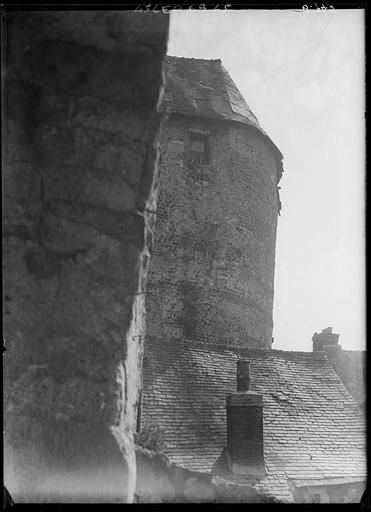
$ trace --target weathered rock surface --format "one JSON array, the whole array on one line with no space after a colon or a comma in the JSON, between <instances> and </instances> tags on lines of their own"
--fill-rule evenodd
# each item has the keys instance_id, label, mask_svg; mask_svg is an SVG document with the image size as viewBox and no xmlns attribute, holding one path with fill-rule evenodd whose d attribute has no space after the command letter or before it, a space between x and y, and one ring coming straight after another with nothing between
<instances>
[{"instance_id":1,"label":"weathered rock surface","mask_svg":"<svg viewBox=\"0 0 371 512\"><path fill-rule=\"evenodd\" d=\"M162 60L166 51L168 16L127 12L67 12L11 13L6 16L5 144L3 209L5 357L5 483L15 501L105 501L132 501L135 485L135 457L132 440L139 384L145 312L142 290L146 275L152 226L147 217L146 205L153 200L151 193L157 158L157 135L161 120L157 107L162 81Z\"/></svg>"}]
</instances>

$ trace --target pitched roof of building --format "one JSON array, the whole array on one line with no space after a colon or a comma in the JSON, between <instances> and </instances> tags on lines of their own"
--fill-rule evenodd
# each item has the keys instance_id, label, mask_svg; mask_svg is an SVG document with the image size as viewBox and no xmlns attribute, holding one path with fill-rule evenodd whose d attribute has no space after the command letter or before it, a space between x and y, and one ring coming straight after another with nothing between
<instances>
[{"instance_id":1,"label":"pitched roof of building","mask_svg":"<svg viewBox=\"0 0 371 512\"><path fill-rule=\"evenodd\" d=\"M365 407L366 395L365 383L366 363L366 351L361 351L341 350L328 354L329 360L342 381L359 406Z\"/></svg>"},{"instance_id":2,"label":"pitched roof of building","mask_svg":"<svg viewBox=\"0 0 371 512\"><path fill-rule=\"evenodd\" d=\"M165 91L161 105L169 112L174 112L194 116L228 120L239 122L253 127L260 132L273 148L277 155L279 162L282 158L282 154L261 126L235 84L222 64L220 59L212 60L185 58L167 56L164 63L165 75Z\"/></svg>"},{"instance_id":3,"label":"pitched roof of building","mask_svg":"<svg viewBox=\"0 0 371 512\"><path fill-rule=\"evenodd\" d=\"M251 376L250 389L263 395L264 433L264 452L267 476L259 485L263 491L285 501L293 500L286 480L320 480L337 478L348 479L363 479L366 473L365 438L365 421L352 397L342 383L323 352L312 353L226 348L179 340L163 341L148 339L146 343L144 367L143 402L143 424L156 424L165 430L167 442L167 454L174 462L196 471L211 471L227 442L225 401L226 395L236 390L236 360L241 357L250 359Z\"/></svg>"}]
</instances>

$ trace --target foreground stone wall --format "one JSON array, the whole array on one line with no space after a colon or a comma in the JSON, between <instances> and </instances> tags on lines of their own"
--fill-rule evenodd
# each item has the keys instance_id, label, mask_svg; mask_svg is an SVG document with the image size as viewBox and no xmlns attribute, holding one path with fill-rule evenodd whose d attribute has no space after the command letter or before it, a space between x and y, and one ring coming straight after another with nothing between
<instances>
[{"instance_id":1,"label":"foreground stone wall","mask_svg":"<svg viewBox=\"0 0 371 512\"><path fill-rule=\"evenodd\" d=\"M160 337L187 338L216 343L235 343L252 348L271 348L274 283L274 265L278 204L276 162L269 144L251 129L243 125L205 119L194 119L173 114L165 123L161 135L161 159L154 249L147 284L148 337ZM210 150L210 163L206 165L194 165L189 162L189 129L209 132Z\"/></svg>"},{"instance_id":2,"label":"foreground stone wall","mask_svg":"<svg viewBox=\"0 0 371 512\"><path fill-rule=\"evenodd\" d=\"M167 44L168 16L125 12L67 12L7 13L5 19L5 58L4 131L3 222L5 377L5 484L16 502L44 501L131 501L134 496L136 468L133 441L140 375L145 315L143 297L152 227L146 213L147 205L153 203L152 189L157 157L157 135L161 120L157 107L162 81L161 67Z\"/></svg>"}]
</instances>

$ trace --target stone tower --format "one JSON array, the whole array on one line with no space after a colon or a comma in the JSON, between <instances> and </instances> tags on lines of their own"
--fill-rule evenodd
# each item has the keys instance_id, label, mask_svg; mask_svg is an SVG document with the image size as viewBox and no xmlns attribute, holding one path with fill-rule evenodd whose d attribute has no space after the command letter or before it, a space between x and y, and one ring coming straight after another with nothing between
<instances>
[{"instance_id":1,"label":"stone tower","mask_svg":"<svg viewBox=\"0 0 371 512\"><path fill-rule=\"evenodd\" d=\"M164 337L176 340L180 338L198 340L206 343L237 344L252 348L271 348L276 228L279 209L278 183L282 174L282 154L262 129L220 60L208 60L167 57L165 67L166 87L162 102L163 108L169 113L161 134L161 156L157 186L156 229L147 284L147 336L149 340Z\"/></svg>"}]
</instances>

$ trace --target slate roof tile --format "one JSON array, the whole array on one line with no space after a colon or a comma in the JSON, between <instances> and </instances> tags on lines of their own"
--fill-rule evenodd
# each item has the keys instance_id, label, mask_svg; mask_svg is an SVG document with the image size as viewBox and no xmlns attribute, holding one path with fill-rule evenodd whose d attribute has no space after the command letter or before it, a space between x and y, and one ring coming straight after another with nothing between
<instances>
[{"instance_id":1,"label":"slate roof tile","mask_svg":"<svg viewBox=\"0 0 371 512\"><path fill-rule=\"evenodd\" d=\"M147 356L144 361L143 406L142 424L150 423L158 425L163 429L168 440L167 453L170 459L191 469L207 472L211 471L226 444L226 425L225 396L236 390L236 361L240 356L250 359L251 376L250 389L263 394L264 406L264 453L268 476L259 484L265 492L290 502L286 475L291 478L310 479L332 478L342 476L363 478L366 474L365 439L365 422L354 401L325 357L313 353L238 349L208 346L195 342L179 342L175 348L172 342L148 339L145 348Z\"/></svg>"}]
</instances>

